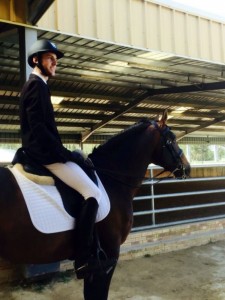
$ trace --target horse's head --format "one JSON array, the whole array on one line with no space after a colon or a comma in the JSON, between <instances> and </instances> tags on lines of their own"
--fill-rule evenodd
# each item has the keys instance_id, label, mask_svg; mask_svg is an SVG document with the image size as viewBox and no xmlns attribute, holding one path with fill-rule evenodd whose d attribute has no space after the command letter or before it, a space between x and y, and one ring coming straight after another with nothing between
<instances>
[{"instance_id":1,"label":"horse's head","mask_svg":"<svg viewBox=\"0 0 225 300\"><path fill-rule=\"evenodd\" d=\"M190 173L191 168L189 163L182 150L178 145L175 135L166 124L167 120L167 111L164 111L160 120L154 122L152 126L154 126L156 131L160 134L160 140L154 152L154 163L161 166L166 170L171 172L177 177L188 177Z\"/></svg>"}]
</instances>

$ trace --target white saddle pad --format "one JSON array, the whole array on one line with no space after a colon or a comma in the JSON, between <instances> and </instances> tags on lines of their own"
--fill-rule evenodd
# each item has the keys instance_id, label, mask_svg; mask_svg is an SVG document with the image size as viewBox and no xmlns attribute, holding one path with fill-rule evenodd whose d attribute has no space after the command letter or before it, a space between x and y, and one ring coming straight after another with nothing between
<instances>
[{"instance_id":1,"label":"white saddle pad","mask_svg":"<svg viewBox=\"0 0 225 300\"><path fill-rule=\"evenodd\" d=\"M68 214L64 208L62 200L60 195L58 191L55 186L47 185L40 185L35 183L27 178L20 172L14 168L9 168L16 180L21 190L25 200L31 219L35 228L41 232L46 233L52 233L65 231L73 229L75 226L75 219ZM100 202L98 212L96 218L96 222L103 220L108 214L110 210L110 203L109 198L99 178L96 173L98 181L98 185L102 193L102 198Z\"/></svg>"}]
</instances>

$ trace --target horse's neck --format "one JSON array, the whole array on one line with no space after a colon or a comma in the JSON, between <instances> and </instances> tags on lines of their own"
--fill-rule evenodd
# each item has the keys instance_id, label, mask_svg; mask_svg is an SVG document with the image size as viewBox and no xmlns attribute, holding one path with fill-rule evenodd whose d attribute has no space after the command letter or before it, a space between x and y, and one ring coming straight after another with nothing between
<instances>
[{"instance_id":1,"label":"horse's neck","mask_svg":"<svg viewBox=\"0 0 225 300\"><path fill-rule=\"evenodd\" d=\"M153 153L155 152L159 138L158 130L148 122L146 123L143 122L131 128L119 135L114 137L101 146L94 150L90 156L94 163L97 169L105 170L105 173L112 174L119 180L123 181L124 183L131 184L134 186L138 186L144 177L148 164L153 162Z\"/></svg>"},{"instance_id":2,"label":"horse's neck","mask_svg":"<svg viewBox=\"0 0 225 300\"><path fill-rule=\"evenodd\" d=\"M101 170L104 174L109 176L116 181L123 183L128 186L132 186L136 187L140 185L145 175L148 166L151 161L151 154L152 150L150 145L150 141L146 142L140 142L135 144L135 142L126 145L125 149L121 149L119 150L115 148L109 152L103 153L99 156L93 156L93 162L97 169Z\"/></svg>"}]
</instances>

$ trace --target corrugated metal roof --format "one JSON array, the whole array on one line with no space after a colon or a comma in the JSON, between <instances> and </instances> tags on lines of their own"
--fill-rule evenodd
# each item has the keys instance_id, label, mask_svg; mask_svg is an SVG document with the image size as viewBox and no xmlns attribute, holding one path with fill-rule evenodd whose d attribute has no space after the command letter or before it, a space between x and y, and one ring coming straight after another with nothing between
<instances>
[{"instance_id":1,"label":"corrugated metal roof","mask_svg":"<svg viewBox=\"0 0 225 300\"><path fill-rule=\"evenodd\" d=\"M71 141L81 141L83 137L91 135L87 141L98 140L98 136L116 133L144 117L155 119L164 109L168 109L170 117L169 123L180 137L195 131L200 136L219 136L224 135L225 105L225 85L224 76L225 66L220 64L194 60L165 54L135 49L124 46L47 31L38 30L38 38L52 40L65 55L58 63L57 75L48 81L53 95L63 97L63 101L54 107L59 130L65 139L71 138ZM17 26L0 22L0 132L11 134L14 142L16 133L19 138L19 122L18 113L20 89L19 36Z\"/></svg>"}]
</instances>

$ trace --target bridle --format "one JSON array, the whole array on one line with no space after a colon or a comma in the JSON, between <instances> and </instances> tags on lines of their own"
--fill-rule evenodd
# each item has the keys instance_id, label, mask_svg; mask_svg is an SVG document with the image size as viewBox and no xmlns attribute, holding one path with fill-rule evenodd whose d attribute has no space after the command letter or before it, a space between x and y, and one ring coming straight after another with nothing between
<instances>
[{"instance_id":1,"label":"bridle","mask_svg":"<svg viewBox=\"0 0 225 300\"><path fill-rule=\"evenodd\" d=\"M183 150L176 145L178 144L175 144L176 140L176 136L175 135L170 129L167 125L165 125L162 127L161 127L157 124L159 123L155 121L151 123L160 133L162 140L164 149L168 149L172 156L174 160L174 161L178 161L181 163L172 171L171 171L168 177L172 174L173 174L177 171L178 171L182 170L182 174L183 173L181 178L187 178L187 175L185 171L185 166L182 161L181 157L183 154ZM160 175L168 171L164 170L158 174L154 177L156 178Z\"/></svg>"}]
</instances>

